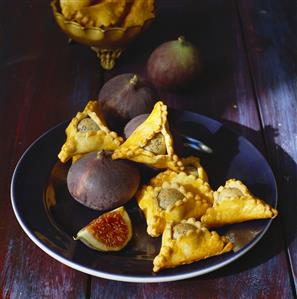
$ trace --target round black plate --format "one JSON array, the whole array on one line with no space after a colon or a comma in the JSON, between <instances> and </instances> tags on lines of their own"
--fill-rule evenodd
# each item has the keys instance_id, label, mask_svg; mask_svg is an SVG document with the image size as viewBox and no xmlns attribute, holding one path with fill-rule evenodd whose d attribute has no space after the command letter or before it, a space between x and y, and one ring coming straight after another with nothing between
<instances>
[{"instance_id":1,"label":"round black plate","mask_svg":"<svg viewBox=\"0 0 297 299\"><path fill-rule=\"evenodd\" d=\"M113 253L102 253L90 249L80 242L73 240L73 236L92 219L99 216L98 211L93 211L81 205L71 198L66 185L66 176L70 164L64 165L57 161L57 155L65 139L65 129L68 123L62 123L44 134L31 145L23 155L17 165L12 179L11 192L12 203L15 214L20 224L29 237L43 250L48 254L59 261L73 268L92 275L114 280L134 282L157 282L178 280L201 275L219 268L230 263L251 249L261 238L269 227L271 220L252 221L240 224L232 225L219 230L219 233L227 235L235 244L235 251L194 263L172 269L161 271L157 274L152 272L152 260L159 250L160 246L160 238L151 238L146 233L145 220L133 199L125 206L132 220L134 232L132 239L126 248L119 252ZM171 124L183 135L200 140L213 150L212 154L202 153L189 148L183 153L198 155L209 176L213 190L230 178L236 178L242 180L253 193L275 207L277 203L277 193L275 180L270 167L258 150L247 140L243 137L238 135L220 123L207 117L192 112L170 111Z\"/></svg>"}]
</instances>

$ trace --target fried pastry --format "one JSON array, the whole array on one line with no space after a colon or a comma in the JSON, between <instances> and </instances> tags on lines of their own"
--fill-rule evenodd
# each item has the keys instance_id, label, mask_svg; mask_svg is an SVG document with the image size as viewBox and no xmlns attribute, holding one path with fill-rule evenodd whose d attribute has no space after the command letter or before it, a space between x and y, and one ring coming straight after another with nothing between
<instances>
[{"instance_id":1,"label":"fried pastry","mask_svg":"<svg viewBox=\"0 0 297 299\"><path fill-rule=\"evenodd\" d=\"M208 182L208 177L206 172L200 163L200 159L197 157L193 156L189 156L189 157L182 158L181 160L185 168L184 167L184 172L188 175L192 175L201 179L204 181Z\"/></svg>"},{"instance_id":2,"label":"fried pastry","mask_svg":"<svg viewBox=\"0 0 297 299\"><path fill-rule=\"evenodd\" d=\"M214 192L214 205L206 211L205 215L201 218L201 222L209 228L219 227L225 225L242 222L250 220L269 218L275 218L278 214L277 210L273 208L262 200L254 196L242 182L234 179L230 179L225 184L225 186L220 186L217 191Z\"/></svg>"},{"instance_id":3,"label":"fried pastry","mask_svg":"<svg viewBox=\"0 0 297 299\"><path fill-rule=\"evenodd\" d=\"M148 117L142 124L138 126L130 136L120 147L116 149L112 156L113 159L128 159L136 162L143 163L156 168L169 168L176 171L180 171L184 169L183 164L179 157L174 153L173 140L169 130L167 118L167 106L160 101L155 104L155 105L151 113Z\"/></svg>"},{"instance_id":4,"label":"fried pastry","mask_svg":"<svg viewBox=\"0 0 297 299\"><path fill-rule=\"evenodd\" d=\"M178 222L183 219L193 217L200 218L211 204L204 198L199 196L198 194L194 195L190 192L186 192L184 187L176 183L165 182L160 186L144 186L140 192L136 196L138 204L145 216L147 224L147 233L153 237L157 237L161 235L167 222L172 221Z\"/></svg>"},{"instance_id":5,"label":"fried pastry","mask_svg":"<svg viewBox=\"0 0 297 299\"><path fill-rule=\"evenodd\" d=\"M82 113L78 112L76 116L72 120L66 129L66 134L67 138L58 155L59 159L64 163L74 157L74 161L79 157L78 155L100 150L115 150L122 143L123 139L117 135L117 133L110 131L106 125L105 121L99 107L97 101L89 101Z\"/></svg>"},{"instance_id":6,"label":"fried pastry","mask_svg":"<svg viewBox=\"0 0 297 299\"><path fill-rule=\"evenodd\" d=\"M181 221L177 223L167 223L162 238L162 243L160 253L154 258L153 265L153 271L157 272L162 269L167 268L173 268L180 265L187 264L225 253L233 249L233 244L227 240L224 236L220 236L214 231L211 232L200 223L193 218Z\"/></svg>"},{"instance_id":7,"label":"fried pastry","mask_svg":"<svg viewBox=\"0 0 297 299\"><path fill-rule=\"evenodd\" d=\"M81 24L81 25L86 26L99 27L104 28L112 26L118 23L124 13L127 2L127 0L104 0L94 5L86 6L81 8L72 16L74 20Z\"/></svg>"},{"instance_id":8,"label":"fried pastry","mask_svg":"<svg viewBox=\"0 0 297 299\"><path fill-rule=\"evenodd\" d=\"M141 26L148 20L154 18L155 14L154 12L155 8L155 1L153 0L133 0L131 8L125 19L123 24L125 28L133 26Z\"/></svg>"},{"instance_id":9,"label":"fried pastry","mask_svg":"<svg viewBox=\"0 0 297 299\"><path fill-rule=\"evenodd\" d=\"M65 17L67 19L72 19L73 15L80 9L84 7L86 7L92 4L93 1L91 0L60 0L60 4L62 13Z\"/></svg>"},{"instance_id":10,"label":"fried pastry","mask_svg":"<svg viewBox=\"0 0 297 299\"><path fill-rule=\"evenodd\" d=\"M208 182L208 178L207 174L203 168L200 163L200 159L196 157L192 156L190 156L186 158L181 158L182 164L183 162L184 169L183 171L177 172L171 170L167 170L157 175L156 177L152 178L151 183L153 185L160 185L160 182L167 181L171 181L175 179L176 178L177 182L183 184L190 184L190 181L195 181L198 179L202 180L200 181ZM179 173L183 173L177 179L176 176L177 177Z\"/></svg>"}]
</instances>

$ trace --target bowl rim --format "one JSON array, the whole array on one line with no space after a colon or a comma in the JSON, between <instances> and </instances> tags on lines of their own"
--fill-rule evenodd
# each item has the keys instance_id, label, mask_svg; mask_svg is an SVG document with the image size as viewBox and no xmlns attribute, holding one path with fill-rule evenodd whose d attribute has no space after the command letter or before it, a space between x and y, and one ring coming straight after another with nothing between
<instances>
[{"instance_id":1,"label":"bowl rim","mask_svg":"<svg viewBox=\"0 0 297 299\"><path fill-rule=\"evenodd\" d=\"M50 4L54 13L55 17L62 19L63 23L67 25L72 25L84 31L90 30L94 31L98 31L102 33L105 33L111 31L120 31L125 33L125 32L134 28L141 28L139 29L146 27L147 23L151 22L155 17L155 16L146 20L145 21L142 25L134 25L127 27L119 27L117 26L104 29L103 28L90 26L91 27L85 27L78 23L78 22L70 20L67 20L62 13L58 11L58 9L57 5L59 0L52 0Z\"/></svg>"}]
</instances>

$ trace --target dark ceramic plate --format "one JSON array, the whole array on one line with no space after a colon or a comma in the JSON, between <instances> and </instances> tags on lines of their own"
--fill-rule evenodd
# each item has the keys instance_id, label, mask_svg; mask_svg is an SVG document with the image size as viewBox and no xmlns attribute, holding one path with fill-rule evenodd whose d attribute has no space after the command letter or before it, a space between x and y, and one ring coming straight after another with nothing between
<instances>
[{"instance_id":1,"label":"dark ceramic plate","mask_svg":"<svg viewBox=\"0 0 297 299\"><path fill-rule=\"evenodd\" d=\"M254 246L262 237L270 225L271 220L252 221L241 224L233 225L220 229L219 233L225 234L236 244L235 251L184 266L162 271L156 274L152 272L152 262L160 247L160 238L152 238L147 235L145 221L134 200L125 205L133 223L134 234L132 239L126 248L119 252L113 253L102 253L90 249L80 242L72 239L78 230L100 214L81 205L71 198L66 185L66 176L69 165L63 165L57 161L57 155L65 139L64 131L67 125L63 123L45 133L30 146L21 158L16 167L12 180L11 191L12 203L15 214L20 224L32 241L48 254L59 261L77 270L96 276L114 280L134 282L158 282L178 280L201 275L222 267L230 263L241 256ZM209 154L198 152L188 147L184 154L195 154L200 156L202 164L208 173L211 186L215 189L229 178L236 178L244 181L253 193L275 207L277 203L277 193L275 180L272 172L267 162L257 149L243 137L238 135L220 123L204 116L190 112L170 111L171 123L183 134L194 139L198 139L213 149L213 153Z\"/></svg>"}]
</instances>

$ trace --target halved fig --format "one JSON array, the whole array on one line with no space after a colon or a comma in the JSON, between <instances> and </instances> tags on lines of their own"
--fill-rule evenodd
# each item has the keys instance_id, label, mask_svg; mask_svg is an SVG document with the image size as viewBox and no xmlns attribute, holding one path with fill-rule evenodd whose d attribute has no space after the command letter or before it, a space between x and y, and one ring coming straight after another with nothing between
<instances>
[{"instance_id":1,"label":"halved fig","mask_svg":"<svg viewBox=\"0 0 297 299\"><path fill-rule=\"evenodd\" d=\"M89 247L96 250L101 251L118 251L125 247L130 240L132 236L132 227L130 218L124 207L120 207L114 210L103 214L91 222L77 233L75 240L79 240Z\"/></svg>"}]
</instances>

